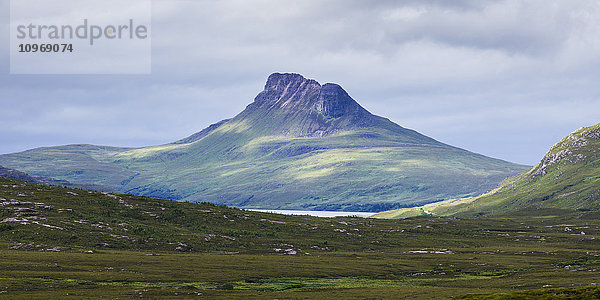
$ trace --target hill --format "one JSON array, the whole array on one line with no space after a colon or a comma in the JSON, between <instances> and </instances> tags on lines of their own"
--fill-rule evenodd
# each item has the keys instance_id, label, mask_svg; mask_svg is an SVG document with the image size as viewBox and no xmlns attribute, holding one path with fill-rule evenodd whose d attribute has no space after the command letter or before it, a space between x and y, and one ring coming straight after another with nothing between
<instances>
[{"instance_id":1,"label":"hill","mask_svg":"<svg viewBox=\"0 0 600 300\"><path fill-rule=\"evenodd\" d=\"M113 192L113 190L102 186L92 185L78 184L74 184L65 180L61 180L48 177L38 176L32 176L24 172L0 166L0 177L10 178L28 182L31 183L60 186L93 190L100 191Z\"/></svg>"},{"instance_id":2,"label":"hill","mask_svg":"<svg viewBox=\"0 0 600 300\"><path fill-rule=\"evenodd\" d=\"M447 246L464 246L472 243L471 237L462 233L466 231L478 231L483 226L496 226L496 220L486 225L480 221L472 222L446 219L384 220L354 217L321 218L303 215L297 216L250 211L207 203L195 203L158 199L132 195L92 191L29 183L19 180L0 177L0 245L6 245L11 249L61 252L66 251L103 250L154 251L197 253L267 253L276 254L283 250L291 249L298 255L319 252L353 251L380 252L396 251L401 247L408 248ZM518 222L506 221L512 226L520 227ZM407 234L399 235L393 233L401 230Z\"/></svg>"},{"instance_id":3,"label":"hill","mask_svg":"<svg viewBox=\"0 0 600 300\"><path fill-rule=\"evenodd\" d=\"M385 212L377 216L386 218L407 217L426 214L464 216L499 215L513 214L517 213L528 215L551 214L561 214L576 211L598 211L600 207L600 124L592 126L580 128L557 143L549 150L538 164L528 171L508 179L491 192L480 196L466 199L456 199L428 205L422 207Z\"/></svg>"},{"instance_id":4,"label":"hill","mask_svg":"<svg viewBox=\"0 0 600 300\"><path fill-rule=\"evenodd\" d=\"M596 241L600 232L600 223L595 212L578 212L568 215L539 218L523 217L458 219L454 218L422 217L399 220L384 220L352 217L330 218L282 215L248 211L205 203L190 203L29 183L0 177L0 279L0 298L13 299L84 298L188 298L202 296L212 299L341 299L383 298L439 299L471 293L512 293L488 295L465 295L466 299L492 297L526 297L560 295L583 295L597 293L599 289L585 287L598 281L600 246Z\"/></svg>"},{"instance_id":5,"label":"hill","mask_svg":"<svg viewBox=\"0 0 600 300\"><path fill-rule=\"evenodd\" d=\"M444 144L417 132L400 126L385 118L374 115L363 108L337 84L322 84L297 74L275 74L270 75L264 89L245 110L233 118L221 121L189 137L170 144L135 149L87 145L74 145L36 149L14 154L0 155L0 164L38 176L46 176L76 183L106 186L120 192L194 202L203 201L245 208L320 210L373 211L413 206L452 198L474 196L490 190L506 177L525 171L527 167L487 157Z\"/></svg>"}]
</instances>

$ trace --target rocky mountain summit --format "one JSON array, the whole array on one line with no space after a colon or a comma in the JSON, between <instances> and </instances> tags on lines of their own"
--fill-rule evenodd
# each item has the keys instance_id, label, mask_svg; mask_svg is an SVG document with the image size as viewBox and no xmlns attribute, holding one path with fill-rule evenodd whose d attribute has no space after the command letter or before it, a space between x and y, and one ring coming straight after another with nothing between
<instances>
[{"instance_id":1,"label":"rocky mountain summit","mask_svg":"<svg viewBox=\"0 0 600 300\"><path fill-rule=\"evenodd\" d=\"M306 78L301 75L293 73L274 73L269 76L264 88L246 108L234 118L211 125L211 127L227 124L228 126L251 134L296 137L320 137L337 134L345 131L358 130L373 127L386 128L408 137L419 143L441 144L432 139L401 127L387 119L371 114L352 98L348 94L340 85L332 83L320 84L315 80Z\"/></svg>"},{"instance_id":2,"label":"rocky mountain summit","mask_svg":"<svg viewBox=\"0 0 600 300\"><path fill-rule=\"evenodd\" d=\"M250 116L265 118L272 118L274 114L287 114L280 124L273 124L274 133L299 137L304 136L322 136L356 128L362 128L375 125L379 118L371 114L350 97L341 86L331 83L320 85L317 81L305 78L298 74L286 74L276 73L269 76L264 89L240 116L241 120L254 121Z\"/></svg>"}]
</instances>

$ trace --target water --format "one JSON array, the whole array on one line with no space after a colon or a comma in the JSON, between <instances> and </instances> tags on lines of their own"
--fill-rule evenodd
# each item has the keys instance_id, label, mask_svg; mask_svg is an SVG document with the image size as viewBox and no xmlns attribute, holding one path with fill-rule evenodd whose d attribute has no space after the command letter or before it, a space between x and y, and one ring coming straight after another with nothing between
<instances>
[{"instance_id":1,"label":"water","mask_svg":"<svg viewBox=\"0 0 600 300\"><path fill-rule=\"evenodd\" d=\"M369 217L375 214L370 212L349 212L327 211L313 211L291 210L280 210L258 209L247 209L251 211L274 213L289 215L307 215L319 217L323 217L330 218L335 217L350 216Z\"/></svg>"}]
</instances>

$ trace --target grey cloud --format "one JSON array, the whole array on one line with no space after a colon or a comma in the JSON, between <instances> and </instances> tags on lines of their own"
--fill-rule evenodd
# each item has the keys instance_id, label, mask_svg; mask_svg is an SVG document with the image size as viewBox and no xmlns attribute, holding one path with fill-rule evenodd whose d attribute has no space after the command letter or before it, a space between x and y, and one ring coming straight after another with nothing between
<instances>
[{"instance_id":1,"label":"grey cloud","mask_svg":"<svg viewBox=\"0 0 600 300\"><path fill-rule=\"evenodd\" d=\"M454 46L501 50L511 53L520 53L534 55L555 51L576 28L574 25L576 17L571 13L584 8L575 8L546 1L497 1L477 10L466 11L462 10L448 10L441 7L431 7L423 8L418 15L413 18L406 19L400 18L393 23L397 25L391 36L397 41L420 39L429 39ZM390 14L392 20L394 15Z\"/></svg>"},{"instance_id":2,"label":"grey cloud","mask_svg":"<svg viewBox=\"0 0 600 300\"><path fill-rule=\"evenodd\" d=\"M484 154L522 163L534 164L558 138L581 126L600 122L594 113L600 109L599 69L600 65L600 4L595 1L357 1L279 1L257 0L202 1L156 0L153 4L153 74L149 76L95 76L18 76L0 75L0 104L11 108L0 111L0 152L18 151L28 147L78 142L132 146L166 143L183 137L242 110L263 87L266 76L272 72L297 72L321 82L338 82L359 102L374 113L384 115L404 126L415 129L445 142ZM1 50L2 62L8 62L7 48ZM0 7L6 6L7 0L0 0ZM7 41L5 28L0 37Z\"/></svg>"}]
</instances>

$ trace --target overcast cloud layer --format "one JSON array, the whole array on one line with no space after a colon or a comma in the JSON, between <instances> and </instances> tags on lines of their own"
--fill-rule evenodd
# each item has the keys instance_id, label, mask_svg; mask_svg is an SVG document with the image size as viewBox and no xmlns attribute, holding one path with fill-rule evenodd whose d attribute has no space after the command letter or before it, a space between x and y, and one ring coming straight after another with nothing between
<instances>
[{"instance_id":1,"label":"overcast cloud layer","mask_svg":"<svg viewBox=\"0 0 600 300\"><path fill-rule=\"evenodd\" d=\"M552 144L576 128L600 123L600 1L563 1L331 1L315 0L293 1L264 0L196 1L153 1L152 75L137 76L119 75L9 75L8 0L0 0L2 46L0 65L0 153L16 152L35 147L77 143L129 146L144 146L170 142L191 134L221 119L232 117L243 109L263 87L267 76L273 72L295 72L323 83L336 82L343 86L351 96L370 111L446 143L490 156L524 164L535 164Z\"/></svg>"}]
</instances>

